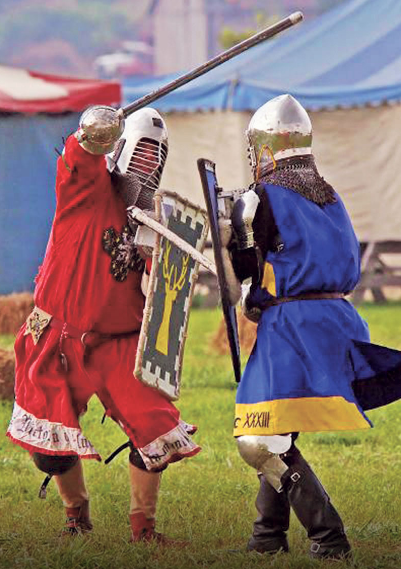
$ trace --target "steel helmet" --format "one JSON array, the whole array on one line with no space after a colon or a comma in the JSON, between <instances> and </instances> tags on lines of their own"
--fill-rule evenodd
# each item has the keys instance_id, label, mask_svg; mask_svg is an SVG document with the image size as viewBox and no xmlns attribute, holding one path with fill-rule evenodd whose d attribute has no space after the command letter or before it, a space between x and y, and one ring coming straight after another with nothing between
<instances>
[{"instance_id":1,"label":"steel helmet","mask_svg":"<svg viewBox=\"0 0 401 569\"><path fill-rule=\"evenodd\" d=\"M312 127L310 119L306 111L296 99L287 93L272 99L260 107L254 114L251 119L246 132L252 170L255 180L259 178L275 168L277 160L311 154L312 134Z\"/></svg>"}]
</instances>

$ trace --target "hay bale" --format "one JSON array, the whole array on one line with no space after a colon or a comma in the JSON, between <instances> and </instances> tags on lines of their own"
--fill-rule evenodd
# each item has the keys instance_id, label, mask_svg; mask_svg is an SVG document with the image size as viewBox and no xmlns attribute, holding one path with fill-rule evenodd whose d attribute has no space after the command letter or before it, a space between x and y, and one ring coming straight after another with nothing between
<instances>
[{"instance_id":1,"label":"hay bale","mask_svg":"<svg viewBox=\"0 0 401 569\"><path fill-rule=\"evenodd\" d=\"M6 350L0 349L0 399L14 399L14 388L15 366L15 359L14 352Z\"/></svg>"},{"instance_id":2,"label":"hay bale","mask_svg":"<svg viewBox=\"0 0 401 569\"><path fill-rule=\"evenodd\" d=\"M238 330L241 353L249 355L256 339L256 333L257 325L249 320L239 311L237 311ZM229 347L224 319L222 320L216 333L212 338L211 342L211 346L213 350L220 354L226 354L230 352Z\"/></svg>"},{"instance_id":3,"label":"hay bale","mask_svg":"<svg viewBox=\"0 0 401 569\"><path fill-rule=\"evenodd\" d=\"M15 336L21 326L25 321L27 317L34 307L33 295L27 291L23 293L16 293L4 296L0 296L0 334L12 334Z\"/></svg>"}]
</instances>

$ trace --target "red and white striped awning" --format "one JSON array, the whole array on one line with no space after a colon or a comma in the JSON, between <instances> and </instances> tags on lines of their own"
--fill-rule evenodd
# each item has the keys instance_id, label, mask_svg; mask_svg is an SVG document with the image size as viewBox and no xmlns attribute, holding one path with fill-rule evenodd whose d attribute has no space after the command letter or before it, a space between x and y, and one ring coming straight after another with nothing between
<instances>
[{"instance_id":1,"label":"red and white striped awning","mask_svg":"<svg viewBox=\"0 0 401 569\"><path fill-rule=\"evenodd\" d=\"M92 79L83 79L49 75L23 69L0 65L0 111L11 112L36 113L40 112L49 113L57 113L69 111L79 112L94 104L117 105L121 104L121 85L117 82L109 82Z\"/></svg>"}]
</instances>

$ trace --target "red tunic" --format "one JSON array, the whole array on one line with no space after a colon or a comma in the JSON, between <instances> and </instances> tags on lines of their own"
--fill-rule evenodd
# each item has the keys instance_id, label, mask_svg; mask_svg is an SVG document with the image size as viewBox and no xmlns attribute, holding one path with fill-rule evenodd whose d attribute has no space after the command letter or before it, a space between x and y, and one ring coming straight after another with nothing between
<instances>
[{"instance_id":1,"label":"red tunic","mask_svg":"<svg viewBox=\"0 0 401 569\"><path fill-rule=\"evenodd\" d=\"M82 434L78 417L85 412L88 400L96 392L110 416L122 427L139 451L148 469L160 468L163 464L196 454L200 449L188 435L196 429L181 420L177 408L157 391L141 383L133 374L138 337L141 324L144 301L140 286L142 273L128 268L132 249L121 237L113 252L105 244L105 235L118 238L127 222L125 204L113 188L104 155L92 155L80 147L72 135L67 141L64 153L58 160L56 189L57 207L44 261L39 273L34 298L37 306L54 317L84 332L91 330L113 334L131 332L135 334L103 343L86 355L80 339L68 337L63 339L59 329L47 326L35 346L31 335L25 335L25 324L21 329L15 344L16 360L15 406L7 435L15 442L31 451L53 454L77 454L83 458L99 458L99 454ZM67 356L68 370L63 367L60 360L61 351Z\"/></svg>"},{"instance_id":2,"label":"red tunic","mask_svg":"<svg viewBox=\"0 0 401 569\"><path fill-rule=\"evenodd\" d=\"M103 249L102 237L104 231L112 227L119 234L127 221L125 204L113 188L103 155L92 155L80 147L75 137L71 136L67 141L63 159L59 158L57 172L57 183L56 187L57 207L45 258L37 279L35 298L36 305L60 319L82 330L94 330L107 333L114 333L140 329L144 300L140 287L141 273L130 271L123 282L118 282L112 275L110 269L112 258Z\"/></svg>"}]
</instances>

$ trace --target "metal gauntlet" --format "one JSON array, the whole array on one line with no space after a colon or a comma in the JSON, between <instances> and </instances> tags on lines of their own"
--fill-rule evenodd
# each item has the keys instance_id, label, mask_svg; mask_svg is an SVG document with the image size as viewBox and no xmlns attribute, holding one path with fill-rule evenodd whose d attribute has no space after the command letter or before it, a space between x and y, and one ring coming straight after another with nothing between
<instances>
[{"instance_id":1,"label":"metal gauntlet","mask_svg":"<svg viewBox=\"0 0 401 569\"><path fill-rule=\"evenodd\" d=\"M75 134L75 136L81 146L87 151L92 154L106 154L113 151L117 142L121 136L124 130L124 118L121 109L117 110L108 106L92 106L83 113L80 119L79 128Z\"/></svg>"}]
</instances>

